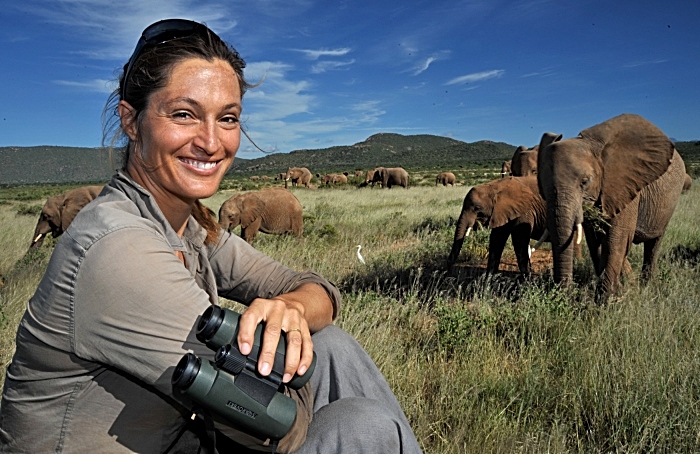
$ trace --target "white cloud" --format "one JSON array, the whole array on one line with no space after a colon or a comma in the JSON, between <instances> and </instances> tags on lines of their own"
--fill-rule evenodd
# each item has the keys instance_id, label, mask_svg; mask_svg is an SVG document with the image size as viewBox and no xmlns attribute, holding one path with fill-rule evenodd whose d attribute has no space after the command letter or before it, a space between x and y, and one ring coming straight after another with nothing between
<instances>
[{"instance_id":1,"label":"white cloud","mask_svg":"<svg viewBox=\"0 0 700 454\"><path fill-rule=\"evenodd\" d=\"M177 0L166 2L159 0L125 0L117 2L110 0L77 0L50 2L26 0L24 8L29 12L43 18L48 22L69 27L76 35L86 35L86 48L79 53L91 58L102 59L121 59L126 60L133 49L141 33L145 27L158 20L169 17L178 17L203 22L218 33L222 33L236 27L236 22L228 17L226 3L200 2L193 0Z\"/></svg>"},{"instance_id":2,"label":"white cloud","mask_svg":"<svg viewBox=\"0 0 700 454\"><path fill-rule=\"evenodd\" d=\"M415 76L420 74L428 69L432 63L441 60L448 58L450 54L450 51L443 50L435 53L426 59L421 61L414 67L413 71L413 75Z\"/></svg>"},{"instance_id":3,"label":"white cloud","mask_svg":"<svg viewBox=\"0 0 700 454\"><path fill-rule=\"evenodd\" d=\"M321 57L339 57L347 54L352 50L349 48L340 48L338 49L321 49L317 50L305 49L292 49L295 51L303 53L307 58L313 60L317 60Z\"/></svg>"},{"instance_id":4,"label":"white cloud","mask_svg":"<svg viewBox=\"0 0 700 454\"><path fill-rule=\"evenodd\" d=\"M93 79L95 80L81 82L75 81L58 80L52 81L59 85L80 88L89 91L93 92L106 93L108 94L113 92L117 87L117 83L113 80L97 79Z\"/></svg>"},{"instance_id":5,"label":"white cloud","mask_svg":"<svg viewBox=\"0 0 700 454\"><path fill-rule=\"evenodd\" d=\"M505 71L503 70L492 70L476 73L474 73L454 78L446 83L445 85L453 85L457 84L468 83L501 77Z\"/></svg>"},{"instance_id":6,"label":"white cloud","mask_svg":"<svg viewBox=\"0 0 700 454\"><path fill-rule=\"evenodd\" d=\"M332 70L339 70L347 66L354 64L355 60L354 59L347 61L327 61L319 62L311 67L311 73L317 74Z\"/></svg>"}]
</instances>

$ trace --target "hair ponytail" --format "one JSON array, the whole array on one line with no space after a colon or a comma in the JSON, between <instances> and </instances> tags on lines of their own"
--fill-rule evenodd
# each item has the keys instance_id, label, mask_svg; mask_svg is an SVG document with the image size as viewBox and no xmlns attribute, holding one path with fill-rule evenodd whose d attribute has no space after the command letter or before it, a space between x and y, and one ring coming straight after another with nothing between
<instances>
[{"instance_id":1,"label":"hair ponytail","mask_svg":"<svg viewBox=\"0 0 700 454\"><path fill-rule=\"evenodd\" d=\"M195 220L205 229L207 233L205 241L205 244L213 244L217 242L219 237L220 227L215 217L215 212L201 203L200 200L196 200L192 210L192 214Z\"/></svg>"}]
</instances>

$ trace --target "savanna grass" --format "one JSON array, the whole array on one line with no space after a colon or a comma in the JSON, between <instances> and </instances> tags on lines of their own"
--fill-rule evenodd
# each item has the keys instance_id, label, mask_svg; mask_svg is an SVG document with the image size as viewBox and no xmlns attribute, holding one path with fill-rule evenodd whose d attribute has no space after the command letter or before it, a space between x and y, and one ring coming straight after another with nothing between
<instances>
[{"instance_id":1,"label":"savanna grass","mask_svg":"<svg viewBox=\"0 0 700 454\"><path fill-rule=\"evenodd\" d=\"M444 269L461 203L468 187L431 187L427 185L408 189L291 189L305 208L304 238L259 234L253 245L293 269L315 269L338 285L343 295L343 309L336 323L355 336L371 355L393 389L426 453L589 453L696 452L700 450L700 356L699 269L700 232L695 217L700 194L696 186L683 195L664 240L656 275L646 287L639 284L634 276L626 279L623 293L606 306L594 305L595 278L588 258L576 262L573 285L563 288L554 284L548 271L521 282L508 275L450 274ZM44 268L51 244L42 247L45 256L23 257L35 221L17 217L15 209L2 205L0 209L0 232L13 231L0 237L0 247L16 250L0 266L6 280L3 295L2 356L6 365L12 353L16 323ZM483 266L487 253L488 231L477 231L465 241L459 263ZM234 191L223 191L204 202L215 211ZM641 269L641 246L634 246L630 258L636 276ZM367 265L362 265L355 256L358 243Z\"/></svg>"}]
</instances>

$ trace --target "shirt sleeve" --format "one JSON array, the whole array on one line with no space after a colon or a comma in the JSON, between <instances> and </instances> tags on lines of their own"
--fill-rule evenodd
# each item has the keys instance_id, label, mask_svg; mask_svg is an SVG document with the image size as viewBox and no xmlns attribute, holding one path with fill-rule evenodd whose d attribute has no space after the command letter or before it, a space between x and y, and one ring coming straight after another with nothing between
<instances>
[{"instance_id":1,"label":"shirt sleeve","mask_svg":"<svg viewBox=\"0 0 700 454\"><path fill-rule=\"evenodd\" d=\"M298 272L291 269L272 259L254 248L241 238L228 232L221 230L218 243L214 246L210 247L209 260L217 282L218 292L220 296L248 305L257 297L270 298L293 290L306 283L314 283L320 285L327 293L333 304L333 320L338 316L342 299L336 286L315 272L309 270Z\"/></svg>"},{"instance_id":2,"label":"shirt sleeve","mask_svg":"<svg viewBox=\"0 0 700 454\"><path fill-rule=\"evenodd\" d=\"M92 244L85 251L76 275L72 309L74 320L71 336L72 350L80 357L119 369L172 396L170 380L174 367L186 352L191 351L202 358L213 358L214 353L197 341L195 334L198 318L210 304L208 295L196 283L192 276L175 255L166 240L153 229L130 226L112 231Z\"/></svg>"}]
</instances>

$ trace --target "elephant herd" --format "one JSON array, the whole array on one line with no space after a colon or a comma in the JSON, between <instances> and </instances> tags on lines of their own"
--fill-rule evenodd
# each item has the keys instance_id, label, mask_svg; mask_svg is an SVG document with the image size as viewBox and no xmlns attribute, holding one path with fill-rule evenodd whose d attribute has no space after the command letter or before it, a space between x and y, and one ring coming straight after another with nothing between
<instances>
[{"instance_id":1,"label":"elephant herd","mask_svg":"<svg viewBox=\"0 0 700 454\"><path fill-rule=\"evenodd\" d=\"M597 296L604 298L619 291L621 274L630 267L627 258L632 244L644 243L642 280L647 281L653 273L658 256L660 244L683 190L690 187L690 178L686 173L685 166L673 143L659 128L638 115L623 114L581 131L577 137L562 139L561 135L545 132L539 144L531 149L519 146L510 162L504 162L501 179L473 187L465 197L448 262L450 267L456 262L465 236L479 223L491 228L487 271L496 272L507 238L511 236L521 274L530 274L530 239L550 240L552 247L554 281L566 284L572 280L574 251L584 235L598 278Z\"/></svg>"},{"instance_id":2,"label":"elephant herd","mask_svg":"<svg viewBox=\"0 0 700 454\"><path fill-rule=\"evenodd\" d=\"M472 187L464 199L448 261L448 269L457 262L463 243L472 230L482 226L490 228L489 250L487 272L497 272L507 239L511 237L520 273L530 275L530 239L551 242L554 281L564 283L572 281L573 260L584 236L598 278L598 295L604 297L619 292L621 274L630 269L627 257L632 244L644 243L642 279L647 281L654 272L661 241L681 195L692 183L684 164L673 143L659 128L638 115L623 114L581 131L577 137L565 139L554 133L544 133L539 144L529 149L523 145L517 148L511 160L503 163L502 178ZM285 188L271 187L259 191L237 194L223 203L219 211L219 223L226 231L241 225L241 236L250 243L259 232L301 236L303 231L302 207L298 199ZM56 237L62 234L79 210L99 194L102 186L86 186L48 199L42 209L30 248L39 247L48 233ZM385 189L394 186L409 187L409 174L402 168L377 167L365 174L365 184L378 184ZM306 168L290 168L275 178L308 188L313 174ZM347 174L328 174L318 177L325 184L347 183ZM436 185L455 185L455 174L442 171L436 178ZM354 175L361 178L364 174L360 171Z\"/></svg>"}]
</instances>

